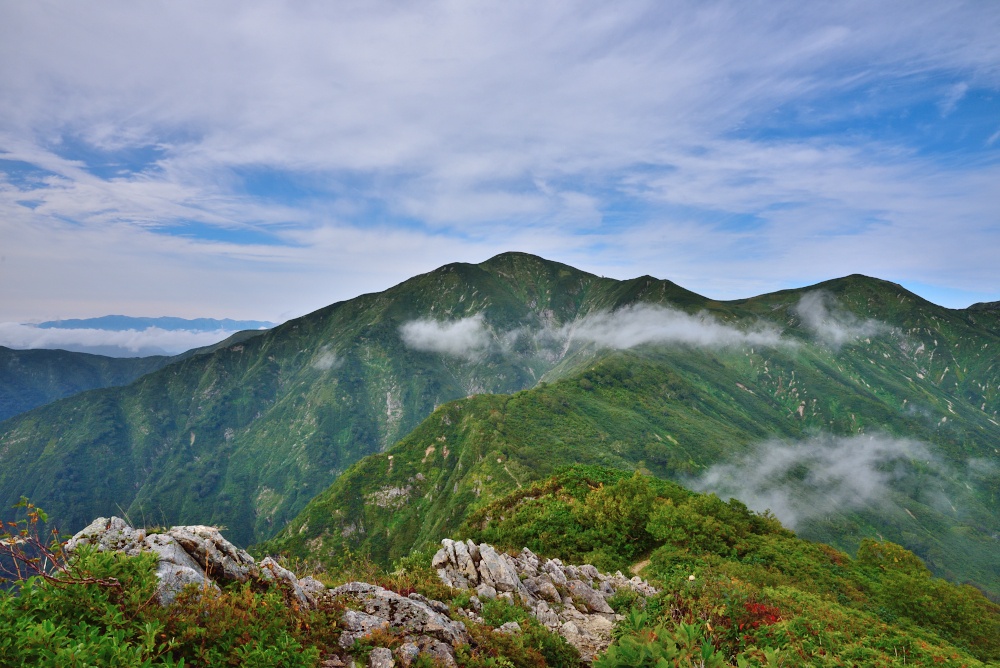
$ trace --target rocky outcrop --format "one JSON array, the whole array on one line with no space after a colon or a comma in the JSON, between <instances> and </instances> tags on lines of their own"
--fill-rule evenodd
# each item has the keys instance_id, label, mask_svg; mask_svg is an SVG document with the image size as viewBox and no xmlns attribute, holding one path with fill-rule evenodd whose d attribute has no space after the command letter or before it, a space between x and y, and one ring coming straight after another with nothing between
<instances>
[{"instance_id":1,"label":"rocky outcrop","mask_svg":"<svg viewBox=\"0 0 1000 668\"><path fill-rule=\"evenodd\" d=\"M178 526L156 533L133 528L119 517L98 519L72 537L63 547L69 555L86 545L101 551L116 551L131 556L147 553L157 554L158 599L164 605L169 605L186 585L218 589L218 583L257 581L271 581L281 588L292 605L309 608L321 605L324 600L338 600L347 608L340 622L342 655L326 657L323 666L354 666L347 652L358 639L367 637L377 630L389 630L402 637L403 643L394 653L386 648L376 648L370 653L369 666L411 666L420 654L428 654L444 665L456 666L454 648L470 640L464 623L450 619L447 605L414 593L404 596L372 584L352 582L330 590L312 577L300 578L268 556L259 562L224 538L216 527L204 526Z\"/></svg>"},{"instance_id":2,"label":"rocky outcrop","mask_svg":"<svg viewBox=\"0 0 1000 668\"><path fill-rule=\"evenodd\" d=\"M69 540L64 548L69 555L87 545L101 551L117 551L132 556L150 552L157 556L158 599L168 606L186 585L217 589L220 582L270 581L282 589L290 605L309 608L337 601L346 608L338 626L342 629L339 654L325 658L323 666L349 666L354 664L348 653L357 641L384 630L396 637L395 650L379 646L369 653L369 667L411 666L421 654L429 655L442 665L456 666L455 648L472 641L464 623L452 618L448 606L413 592L406 596L369 583L352 582L330 589L311 577L300 578L268 556L257 563L251 555L228 542L214 526L177 526L155 534L131 527L123 519L99 518ZM620 573L606 575L590 565L567 565L556 559L542 559L526 548L514 557L496 550L491 545L445 540L432 562L442 580L451 587L474 590L469 609L458 609L459 614L482 624L482 600L497 597L525 604L540 623L567 639L588 663L609 646L614 623L619 620L607 600L624 587L648 597L657 591L638 577L627 579ZM497 629L498 633L519 634L523 629L511 621Z\"/></svg>"},{"instance_id":3,"label":"rocky outcrop","mask_svg":"<svg viewBox=\"0 0 1000 668\"><path fill-rule=\"evenodd\" d=\"M517 556L500 553L490 545L444 539L440 550L435 555L432 563L442 581L451 587L475 590L470 610L462 611L476 621L484 598L500 597L525 604L540 623L561 635L580 652L582 658L589 663L610 645L612 628L619 618L607 601L624 587L644 596L654 595L658 591L639 577L627 578L619 572L613 575L601 573L592 565L567 565L556 559L543 560L525 547Z\"/></svg>"},{"instance_id":4,"label":"rocky outcrop","mask_svg":"<svg viewBox=\"0 0 1000 668\"><path fill-rule=\"evenodd\" d=\"M359 609L349 609L344 615L340 646L346 649L351 647L355 641L370 635L376 629L396 629L405 633L405 642L396 650L396 659L403 666L409 666L420 653L427 653L448 665L455 666L454 649L457 645L470 642L469 636L463 623L448 618L448 607L440 602L427 599L419 594L413 593L406 597L376 585L359 582L352 582L327 591L330 596L350 599Z\"/></svg>"},{"instance_id":5,"label":"rocky outcrop","mask_svg":"<svg viewBox=\"0 0 1000 668\"><path fill-rule=\"evenodd\" d=\"M159 581L157 595L162 605L169 605L186 585L194 584L200 587L217 588L216 581L227 582L232 581L245 582L251 579L275 581L288 592L301 606L310 607L314 605L323 585L311 578L300 580L268 557L259 564L246 552L227 541L215 527L197 525L173 527L162 532L150 533L143 529L134 529L119 517L97 519L70 539L63 548L69 555L86 545L101 551L117 551L132 556L148 552L158 556L157 576Z\"/></svg>"}]
</instances>

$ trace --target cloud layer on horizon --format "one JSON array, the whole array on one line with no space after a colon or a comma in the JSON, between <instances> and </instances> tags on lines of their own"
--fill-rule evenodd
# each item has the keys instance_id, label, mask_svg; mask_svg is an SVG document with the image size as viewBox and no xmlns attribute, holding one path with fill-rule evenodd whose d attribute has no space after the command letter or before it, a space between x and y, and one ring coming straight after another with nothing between
<instances>
[{"instance_id":1,"label":"cloud layer on horizon","mask_svg":"<svg viewBox=\"0 0 1000 668\"><path fill-rule=\"evenodd\" d=\"M121 357L160 355L174 355L195 348L213 345L232 335L235 331L219 330L215 331L167 330L155 327L138 330L113 331L100 329L77 328L69 329L42 328L18 323L0 323L0 346L21 350L40 349L60 349Z\"/></svg>"},{"instance_id":2,"label":"cloud layer on horizon","mask_svg":"<svg viewBox=\"0 0 1000 668\"><path fill-rule=\"evenodd\" d=\"M525 250L620 279L649 272L718 298L735 298L859 271L975 301L996 299L997 269L990 249L999 246L1000 121L992 101L1000 90L1000 9L973 2L942 4L924 0L899 8L856 1L834 6L735 2L609 5L552 3L288 5L261 2L138 4L118 1L87 8L66 2L11 3L0 14L0 109L0 282L13 287L0 319L35 319L111 312L93 296L128 304L156 301L158 312L180 313L191 300L234 305L238 316L281 320L457 260L481 260L503 250Z\"/></svg>"}]
</instances>

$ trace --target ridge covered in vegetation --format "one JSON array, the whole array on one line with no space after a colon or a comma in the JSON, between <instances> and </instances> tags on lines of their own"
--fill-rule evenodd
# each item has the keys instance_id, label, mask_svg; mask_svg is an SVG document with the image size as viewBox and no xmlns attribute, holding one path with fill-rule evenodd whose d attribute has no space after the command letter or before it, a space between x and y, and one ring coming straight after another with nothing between
<instances>
[{"instance_id":1,"label":"ridge covered in vegetation","mask_svg":"<svg viewBox=\"0 0 1000 668\"><path fill-rule=\"evenodd\" d=\"M623 618L615 628L616 643L593 664L599 668L634 666L875 666L1000 665L1000 608L974 588L934 578L914 554L889 541L864 540L855 559L827 545L799 539L770 515L753 513L740 502L692 492L674 483L642 474L591 466L575 466L479 507L454 534L515 552L526 546L547 557L640 573L662 591L649 599L624 589L610 601ZM46 582L39 578L22 583L18 595L0 591L0 661L43 666L86 665L198 665L315 666L336 650L343 607L335 604L311 611L301 610L277 590L233 584L218 592L191 588L167 608L150 604L155 594L154 558L84 551L73 565L74 582ZM405 595L415 593L446 602L449 616L466 622L473 644L456 648L460 666L529 668L577 665L578 660L561 640L536 624L527 609L503 600L484 601L481 621L473 622L458 611L470 605L470 592L446 588L430 566L432 550L410 554L387 570L355 556L317 575L329 583L364 579ZM361 660L375 647L395 647L400 641L391 628L355 642L349 650ZM515 621L523 628L521 634L497 633L498 626ZM415 665L429 668L437 664L423 655Z\"/></svg>"}]
</instances>

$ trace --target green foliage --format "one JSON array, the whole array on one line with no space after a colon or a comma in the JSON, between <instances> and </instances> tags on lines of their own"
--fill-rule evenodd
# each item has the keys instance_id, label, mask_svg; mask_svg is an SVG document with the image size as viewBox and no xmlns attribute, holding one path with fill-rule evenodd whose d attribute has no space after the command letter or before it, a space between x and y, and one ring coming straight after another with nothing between
<instances>
[{"instance_id":1,"label":"green foliage","mask_svg":"<svg viewBox=\"0 0 1000 668\"><path fill-rule=\"evenodd\" d=\"M659 626L645 629L634 635L626 636L610 648L607 653L594 662L595 668L666 668L674 666L683 667L721 668L728 665L725 656L714 647L711 641L698 626L682 623L674 627Z\"/></svg>"},{"instance_id":2,"label":"green foliage","mask_svg":"<svg viewBox=\"0 0 1000 668\"><path fill-rule=\"evenodd\" d=\"M15 591L0 591L0 665L47 666L200 666L315 667L321 651L335 644L336 609L301 612L288 605L277 590L255 591L247 584L222 591L191 588L180 594L174 604L165 608L156 604L156 556L149 553L129 558L120 553L82 550L70 564L73 580L35 577L18 583Z\"/></svg>"},{"instance_id":3,"label":"green foliage","mask_svg":"<svg viewBox=\"0 0 1000 668\"><path fill-rule=\"evenodd\" d=\"M469 536L515 550L520 543L575 564L634 540L650 553L645 573L664 590L641 606L634 596L620 595L613 603L626 617L616 631L618 643L604 660L606 665L683 665L734 660L741 665L793 665L801 658L819 665L836 665L841 658L867 665L892 665L902 651L913 665L932 665L943 658L958 657L968 665L1000 658L1000 608L970 586L957 586L935 578L914 554L891 542L864 541L856 560L830 547L798 539L770 516L752 513L738 501L723 502L713 495L694 494L662 480L580 466L486 505L469 518ZM560 552L547 551L544 539L553 523L568 534L556 543ZM646 517L644 531L636 534L637 521ZM591 550L590 540L602 548Z\"/></svg>"},{"instance_id":4,"label":"green foliage","mask_svg":"<svg viewBox=\"0 0 1000 668\"><path fill-rule=\"evenodd\" d=\"M173 358L162 356L135 358L117 358L59 350L13 350L0 345L0 422L16 415L51 402L91 389L127 385L143 375L159 369L171 362Z\"/></svg>"},{"instance_id":5,"label":"green foliage","mask_svg":"<svg viewBox=\"0 0 1000 668\"><path fill-rule=\"evenodd\" d=\"M476 667L497 666L513 666L517 668L550 667L575 668L580 665L580 654L560 636L549 631L534 619L526 609L501 599L495 599L484 602L482 614L485 624L467 623L473 642L472 646L460 648L458 655L460 665ZM511 634L498 633L492 629L508 622L517 622L521 628L521 633Z\"/></svg>"}]
</instances>

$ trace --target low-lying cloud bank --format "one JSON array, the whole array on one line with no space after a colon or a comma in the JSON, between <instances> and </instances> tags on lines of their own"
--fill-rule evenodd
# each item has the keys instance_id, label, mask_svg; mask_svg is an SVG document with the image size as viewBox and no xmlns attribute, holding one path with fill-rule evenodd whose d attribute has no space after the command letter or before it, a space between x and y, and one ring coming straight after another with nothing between
<instances>
[{"instance_id":1,"label":"low-lying cloud bank","mask_svg":"<svg viewBox=\"0 0 1000 668\"><path fill-rule=\"evenodd\" d=\"M889 325L871 319L861 320L838 305L834 296L824 290L816 290L803 295L793 309L793 313L799 317L803 326L819 340L833 348L839 348L845 344L856 340L878 335L889 331Z\"/></svg>"},{"instance_id":2,"label":"low-lying cloud bank","mask_svg":"<svg viewBox=\"0 0 1000 668\"><path fill-rule=\"evenodd\" d=\"M612 312L604 311L587 315L562 328L563 335L569 340L590 343L613 349L627 349L646 344L670 344L709 348L732 347L746 345L776 346L782 343L780 330L760 323L746 331L723 323L705 311L692 315L676 309L651 304L635 304Z\"/></svg>"},{"instance_id":3,"label":"low-lying cloud bank","mask_svg":"<svg viewBox=\"0 0 1000 668\"><path fill-rule=\"evenodd\" d=\"M9 322L0 324L0 346L16 349L58 349L120 357L133 357L155 355L174 355L191 349L215 344L234 334L235 330L196 331L182 330L167 330L155 327L118 331L84 328L43 328L35 326Z\"/></svg>"},{"instance_id":4,"label":"low-lying cloud bank","mask_svg":"<svg viewBox=\"0 0 1000 668\"><path fill-rule=\"evenodd\" d=\"M796 443L772 441L761 444L736 460L715 465L700 477L685 483L697 491L714 492L722 498L735 497L757 512L770 510L787 526L794 529L809 520L841 511L890 506L893 488L913 473L912 462L919 461L923 470L936 478L947 473L947 469L934 458L925 444L918 441L882 435L863 435L846 437L823 436ZM940 495L940 501L947 503L937 483L923 490L928 497Z\"/></svg>"},{"instance_id":5,"label":"low-lying cloud bank","mask_svg":"<svg viewBox=\"0 0 1000 668\"><path fill-rule=\"evenodd\" d=\"M513 349L525 349L525 338L529 338L532 350L564 350L574 343L595 345L616 350L630 349L644 344L677 345L706 348L717 348L747 345L774 346L786 344L777 328L762 323L744 330L724 323L704 311L693 315L676 309L657 305L637 304L616 310L591 313L560 327L520 328L500 334L493 333L481 314L453 321L442 322L431 319L420 319L408 322L400 327L400 335L406 345L415 350L438 353L473 361L490 352L510 353Z\"/></svg>"}]
</instances>

